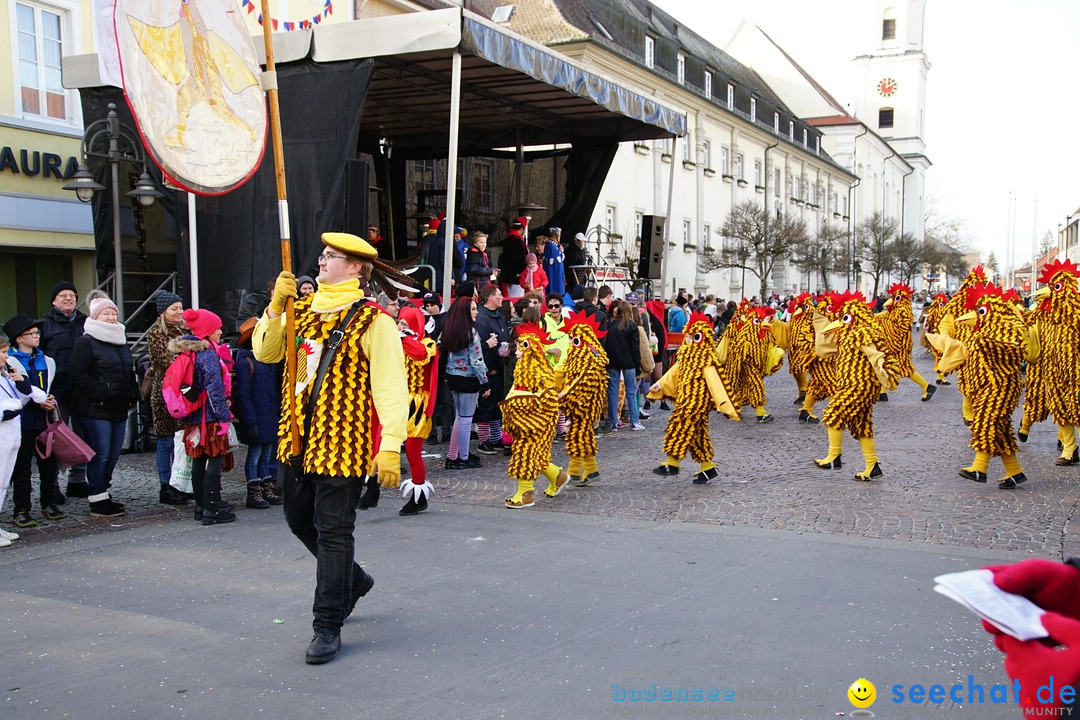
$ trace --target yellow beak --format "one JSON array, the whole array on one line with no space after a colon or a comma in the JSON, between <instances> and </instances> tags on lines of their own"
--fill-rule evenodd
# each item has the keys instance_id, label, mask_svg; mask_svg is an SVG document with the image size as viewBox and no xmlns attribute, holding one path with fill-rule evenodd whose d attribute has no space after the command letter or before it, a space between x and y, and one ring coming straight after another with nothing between
<instances>
[{"instance_id":1,"label":"yellow beak","mask_svg":"<svg viewBox=\"0 0 1080 720\"><path fill-rule=\"evenodd\" d=\"M792 319L796 318L797 317L804 312L804 310L801 306L796 308L792 314Z\"/></svg>"},{"instance_id":2,"label":"yellow beak","mask_svg":"<svg viewBox=\"0 0 1080 720\"><path fill-rule=\"evenodd\" d=\"M895 302L893 298L888 298L883 305L886 309L887 308L891 307L894 303Z\"/></svg>"},{"instance_id":3,"label":"yellow beak","mask_svg":"<svg viewBox=\"0 0 1080 720\"><path fill-rule=\"evenodd\" d=\"M1036 300L1040 301L1044 299L1050 295L1051 291L1049 286L1044 286L1039 288L1034 292L1032 297Z\"/></svg>"},{"instance_id":4,"label":"yellow beak","mask_svg":"<svg viewBox=\"0 0 1080 720\"><path fill-rule=\"evenodd\" d=\"M833 332L839 329L843 326L842 320L835 320L827 325L822 332L826 333Z\"/></svg>"},{"instance_id":5,"label":"yellow beak","mask_svg":"<svg viewBox=\"0 0 1080 720\"><path fill-rule=\"evenodd\" d=\"M974 311L970 311L956 318L956 323L966 323L975 322L978 318L978 314Z\"/></svg>"}]
</instances>

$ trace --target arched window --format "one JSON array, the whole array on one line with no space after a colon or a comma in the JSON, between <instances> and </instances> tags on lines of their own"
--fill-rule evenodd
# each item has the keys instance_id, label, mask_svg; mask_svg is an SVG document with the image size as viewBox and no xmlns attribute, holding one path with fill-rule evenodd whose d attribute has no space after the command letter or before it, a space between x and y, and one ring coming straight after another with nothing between
<instances>
[{"instance_id":1,"label":"arched window","mask_svg":"<svg viewBox=\"0 0 1080 720\"><path fill-rule=\"evenodd\" d=\"M883 107L879 109L879 117L878 124L879 128L892 128L894 125L894 109L891 107Z\"/></svg>"},{"instance_id":2,"label":"arched window","mask_svg":"<svg viewBox=\"0 0 1080 720\"><path fill-rule=\"evenodd\" d=\"M890 7L884 11L882 21L882 40L896 40L896 14L894 8Z\"/></svg>"}]
</instances>

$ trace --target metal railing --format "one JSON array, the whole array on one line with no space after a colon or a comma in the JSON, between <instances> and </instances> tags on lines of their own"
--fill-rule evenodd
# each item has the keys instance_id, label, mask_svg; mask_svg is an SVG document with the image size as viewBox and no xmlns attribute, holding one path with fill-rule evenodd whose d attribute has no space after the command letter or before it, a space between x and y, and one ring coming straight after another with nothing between
<instances>
[{"instance_id":1,"label":"metal railing","mask_svg":"<svg viewBox=\"0 0 1080 720\"><path fill-rule=\"evenodd\" d=\"M156 310L156 305L153 300L154 294L168 286L171 291L175 293L176 289L177 272L174 271L168 275L164 281L156 287L142 303L126 319L126 323L130 325L133 319L137 317L145 308L152 307ZM128 338L131 351L133 357L139 355L141 351L145 349L147 336L154 323L152 321L147 329L140 334L128 333Z\"/></svg>"}]
</instances>

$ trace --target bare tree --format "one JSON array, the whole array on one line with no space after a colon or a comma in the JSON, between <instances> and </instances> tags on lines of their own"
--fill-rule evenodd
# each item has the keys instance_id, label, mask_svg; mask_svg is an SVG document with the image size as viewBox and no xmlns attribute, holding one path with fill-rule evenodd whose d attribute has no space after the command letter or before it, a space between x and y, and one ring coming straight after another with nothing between
<instances>
[{"instance_id":1,"label":"bare tree","mask_svg":"<svg viewBox=\"0 0 1080 720\"><path fill-rule=\"evenodd\" d=\"M764 298L767 294L769 279L777 262L781 262L791 256L793 248L803 241L806 231L805 224L802 220L784 215L777 217L770 215L766 209L752 200L747 200L736 205L732 208L718 232L724 239L722 247L713 253L699 255L698 261L700 270L706 273L719 269L740 269L750 272L759 279L760 297Z\"/></svg>"},{"instance_id":2,"label":"bare tree","mask_svg":"<svg viewBox=\"0 0 1080 720\"><path fill-rule=\"evenodd\" d=\"M1041 257L1046 255L1052 248L1056 246L1056 241L1051 230L1047 230L1042 237L1039 244L1039 256Z\"/></svg>"},{"instance_id":3,"label":"bare tree","mask_svg":"<svg viewBox=\"0 0 1080 720\"><path fill-rule=\"evenodd\" d=\"M892 249L895 261L894 268L900 275L902 281L910 286L916 276L921 276L925 263L925 243L919 243L912 233L904 233L894 241Z\"/></svg>"},{"instance_id":4,"label":"bare tree","mask_svg":"<svg viewBox=\"0 0 1080 720\"><path fill-rule=\"evenodd\" d=\"M860 223L857 234L859 253L865 265L862 269L874 277L873 295L877 296L882 276L893 269L895 263L894 246L898 228L898 221L893 218L885 218L881 212L876 211Z\"/></svg>"}]
</instances>

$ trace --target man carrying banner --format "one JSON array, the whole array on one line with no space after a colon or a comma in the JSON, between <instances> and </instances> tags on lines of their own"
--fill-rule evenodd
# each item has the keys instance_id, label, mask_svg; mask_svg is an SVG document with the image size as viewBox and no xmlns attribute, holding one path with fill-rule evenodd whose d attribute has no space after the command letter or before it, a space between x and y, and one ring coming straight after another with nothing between
<instances>
[{"instance_id":1,"label":"man carrying banner","mask_svg":"<svg viewBox=\"0 0 1080 720\"><path fill-rule=\"evenodd\" d=\"M409 400L402 347L395 322L374 303L366 303L359 283L378 254L365 240L347 233L323 233L325 248L319 259L318 291L294 303L296 339L288 337L285 320L286 300L297 296L293 273L284 270L277 279L271 303L257 325L252 338L255 358L263 362L279 362L294 346L299 357L295 383L284 380L278 457L282 462L281 486L289 528L318 560L313 612L314 637L307 650L306 663L317 664L332 661L341 647L340 629L360 598L370 590L375 581L353 561L356 510L365 475L376 475L383 488L397 488L400 478L400 448L405 439ZM371 428L376 415L381 426L381 440L376 448ZM300 432L300 454L291 453L290 434Z\"/></svg>"}]
</instances>

